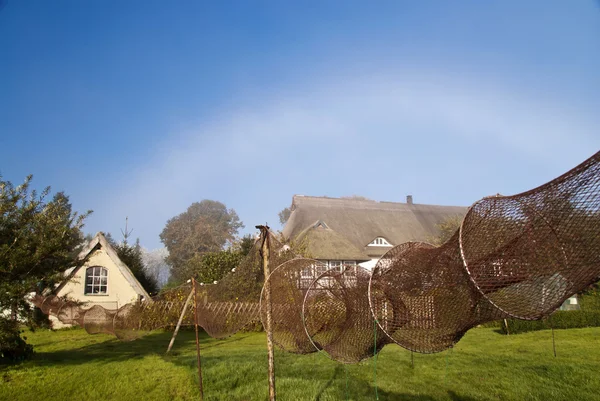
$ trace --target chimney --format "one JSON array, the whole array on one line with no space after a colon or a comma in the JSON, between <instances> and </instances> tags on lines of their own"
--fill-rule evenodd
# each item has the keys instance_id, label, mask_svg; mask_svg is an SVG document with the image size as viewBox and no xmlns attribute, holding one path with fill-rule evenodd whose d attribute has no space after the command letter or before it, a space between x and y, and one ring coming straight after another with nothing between
<instances>
[{"instance_id":1,"label":"chimney","mask_svg":"<svg viewBox=\"0 0 600 401\"><path fill-rule=\"evenodd\" d=\"M413 196L411 195L407 195L406 198L406 203L412 205L413 203Z\"/></svg>"}]
</instances>

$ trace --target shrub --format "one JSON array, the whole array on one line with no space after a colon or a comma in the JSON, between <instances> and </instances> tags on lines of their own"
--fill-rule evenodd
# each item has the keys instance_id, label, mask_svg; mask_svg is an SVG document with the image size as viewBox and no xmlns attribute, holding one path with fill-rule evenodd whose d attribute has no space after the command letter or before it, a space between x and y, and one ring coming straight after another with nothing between
<instances>
[{"instance_id":1,"label":"shrub","mask_svg":"<svg viewBox=\"0 0 600 401\"><path fill-rule=\"evenodd\" d=\"M30 358L33 354L33 346L28 344L24 341L27 339L21 337L22 330L19 327L18 322L0 317L0 362L5 363L19 361Z\"/></svg>"},{"instance_id":2,"label":"shrub","mask_svg":"<svg viewBox=\"0 0 600 401\"><path fill-rule=\"evenodd\" d=\"M580 305L582 311L600 311L600 291L595 290L584 293L577 298Z\"/></svg>"},{"instance_id":3,"label":"shrub","mask_svg":"<svg viewBox=\"0 0 600 401\"><path fill-rule=\"evenodd\" d=\"M47 314L44 314L40 308L36 307L31 308L31 313L29 321L27 322L28 326L31 330L39 329L52 329L52 324Z\"/></svg>"}]
</instances>

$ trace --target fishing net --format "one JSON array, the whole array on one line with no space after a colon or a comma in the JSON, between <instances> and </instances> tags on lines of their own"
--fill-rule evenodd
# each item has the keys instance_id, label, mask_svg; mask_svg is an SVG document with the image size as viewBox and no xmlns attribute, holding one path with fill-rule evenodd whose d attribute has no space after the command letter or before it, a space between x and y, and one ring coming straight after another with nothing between
<instances>
[{"instance_id":1,"label":"fishing net","mask_svg":"<svg viewBox=\"0 0 600 401\"><path fill-rule=\"evenodd\" d=\"M439 247L419 242L408 242L395 247L386 253L377 264L372 273L369 296L372 312L376 319L379 327L396 343L412 351L423 353L440 352L453 346L474 325L501 317L476 290L468 278L463 266L458 243L458 232L449 241Z\"/></svg>"},{"instance_id":2,"label":"fishing net","mask_svg":"<svg viewBox=\"0 0 600 401\"><path fill-rule=\"evenodd\" d=\"M366 358L374 356L385 344L389 343L389 339L375 323L370 311L368 295L368 288L371 272L359 266L353 265L346 265L341 268L333 268L326 271L313 280L306 291L303 303L304 328L308 337L316 349L326 351L331 358L342 363L356 363Z\"/></svg>"},{"instance_id":3,"label":"fishing net","mask_svg":"<svg viewBox=\"0 0 600 401\"><path fill-rule=\"evenodd\" d=\"M264 274L261 251L262 241L256 241L249 253L235 269L215 284L197 286L197 303L199 324L211 337L220 338L225 338L252 324L259 322L260 316L260 299L264 281ZM272 233L268 232L268 239L270 246L270 255L271 265L276 265L294 256Z\"/></svg>"},{"instance_id":4,"label":"fishing net","mask_svg":"<svg viewBox=\"0 0 600 401\"><path fill-rule=\"evenodd\" d=\"M273 335L273 342L285 351L301 354L311 353L317 351L305 331L302 318L302 308L304 297L313 279L312 271L320 269L327 270L326 266L315 260L304 258L296 258L283 263L272 270L264 285L261 298L261 319L264 327L268 327L267 318L267 309L271 308L271 327ZM270 289L270 303L267 297L267 293Z\"/></svg>"},{"instance_id":5,"label":"fishing net","mask_svg":"<svg viewBox=\"0 0 600 401\"><path fill-rule=\"evenodd\" d=\"M482 199L471 207L460 228L449 241L438 247L420 242L408 242L394 247L380 259L371 273L358 266L346 266L341 270L329 269L319 261L298 257L267 230L237 267L217 283L196 286L195 305L183 317L183 324L193 324L196 309L199 324L211 337L224 338L260 320L265 327L271 326L273 342L286 351L303 354L323 350L333 359L346 363L355 363L374 354L390 341L413 351L425 353L439 352L453 346L470 328L487 321L503 318L539 319L549 315L571 296L600 280L600 152L566 174L534 190L508 197L496 196ZM55 316L63 323L80 325L90 333L111 333L123 340L132 340L159 328L175 325L191 293L191 285L185 285L165 292L153 300L125 305L117 309L106 309L98 305L88 308L81 304L54 296L35 295L31 301L45 313ZM269 261L271 273L265 281L263 266L265 260Z\"/></svg>"},{"instance_id":6,"label":"fishing net","mask_svg":"<svg viewBox=\"0 0 600 401\"><path fill-rule=\"evenodd\" d=\"M149 302L128 303L119 308L109 309L97 304L89 307L84 303L77 302L53 295L44 296L37 294L32 297L31 302L46 314L56 317L61 323L71 325L78 325L82 327L90 334L97 334L101 333L112 334L121 340L128 341L136 339L157 329L174 325L180 315L183 305L183 295L191 291L190 285L163 292L165 293ZM185 324L193 324L189 311L185 316Z\"/></svg>"},{"instance_id":7,"label":"fishing net","mask_svg":"<svg viewBox=\"0 0 600 401\"><path fill-rule=\"evenodd\" d=\"M465 268L478 291L496 307L512 317L529 320L543 318L559 307L566 299L600 279L600 151L585 162L558 178L542 186L524 193L507 197L500 196L485 198L475 203L466 215L460 230L460 244Z\"/></svg>"},{"instance_id":8,"label":"fishing net","mask_svg":"<svg viewBox=\"0 0 600 401\"><path fill-rule=\"evenodd\" d=\"M118 310L109 310L99 305L95 305L83 312L83 328L90 334L106 333L107 334L114 334L113 323L114 325L114 318L116 315Z\"/></svg>"},{"instance_id":9,"label":"fishing net","mask_svg":"<svg viewBox=\"0 0 600 401\"><path fill-rule=\"evenodd\" d=\"M401 244L384 255L374 268L369 289L372 312L383 331L396 343L410 350L426 353L441 351L450 347L460 339L468 329L480 323L506 317L525 319L541 319L554 311L568 298L600 279L600 152L577 167L558 178L536 189L514 196L485 198L474 204L465 217L460 229L452 238L440 247L414 242Z\"/></svg>"}]
</instances>

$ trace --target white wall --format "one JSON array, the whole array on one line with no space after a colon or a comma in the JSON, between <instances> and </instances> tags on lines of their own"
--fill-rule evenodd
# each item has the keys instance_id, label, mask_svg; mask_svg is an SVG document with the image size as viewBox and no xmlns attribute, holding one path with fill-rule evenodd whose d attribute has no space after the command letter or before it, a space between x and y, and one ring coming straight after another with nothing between
<instances>
[{"instance_id":1,"label":"white wall","mask_svg":"<svg viewBox=\"0 0 600 401\"><path fill-rule=\"evenodd\" d=\"M138 295L116 265L104 250L101 248L94 251L88 258L85 264L80 268L77 271L70 281L58 292L58 296L67 296L71 299L86 303L85 307L90 307L95 305L99 305L107 309L117 309L125 304L137 301ZM107 288L107 294L85 294L85 280L86 268L93 266L100 266L108 269Z\"/></svg>"},{"instance_id":2,"label":"white wall","mask_svg":"<svg viewBox=\"0 0 600 401\"><path fill-rule=\"evenodd\" d=\"M379 260L379 258L375 259L372 259L368 261L360 263L359 266L360 266L368 270L372 271L373 269L376 265Z\"/></svg>"}]
</instances>

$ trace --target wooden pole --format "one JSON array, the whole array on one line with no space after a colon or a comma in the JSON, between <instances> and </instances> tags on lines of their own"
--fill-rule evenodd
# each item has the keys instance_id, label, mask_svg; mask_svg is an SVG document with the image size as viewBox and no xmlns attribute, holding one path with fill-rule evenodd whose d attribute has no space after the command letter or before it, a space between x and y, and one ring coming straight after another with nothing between
<instances>
[{"instance_id":1,"label":"wooden pole","mask_svg":"<svg viewBox=\"0 0 600 401\"><path fill-rule=\"evenodd\" d=\"M192 290L188 296L184 305L183 308L182 312L177 324L171 340L168 346L168 348L166 352L168 354L172 348L173 345L183 320L189 304L195 292L193 288Z\"/></svg>"},{"instance_id":2,"label":"wooden pole","mask_svg":"<svg viewBox=\"0 0 600 401\"><path fill-rule=\"evenodd\" d=\"M557 355L556 352L555 341L554 330L552 322L552 315L550 315L549 320L551 326L552 340L553 352L555 359Z\"/></svg>"},{"instance_id":3,"label":"wooden pole","mask_svg":"<svg viewBox=\"0 0 600 401\"><path fill-rule=\"evenodd\" d=\"M265 225L266 226L255 226L262 231L261 232L262 245L261 250L263 266L263 270L265 279L265 286L266 320L267 343L268 353L269 392L269 401L276 401L275 377L274 360L273 334L272 331L272 315L271 292L270 285L267 279L270 273L270 265L269 267L270 252L269 227Z\"/></svg>"},{"instance_id":4,"label":"wooden pole","mask_svg":"<svg viewBox=\"0 0 600 401\"><path fill-rule=\"evenodd\" d=\"M198 326L198 318L197 303L197 299L196 282L194 278L192 278L193 289L192 290L194 297L194 317L195 335L196 341L197 359L198 375L199 383L200 399L203 400L203 386L202 381L201 362L199 341Z\"/></svg>"}]
</instances>

